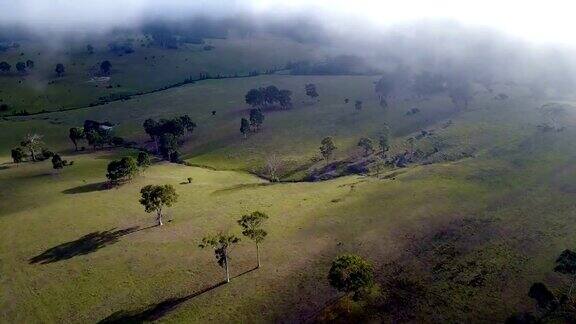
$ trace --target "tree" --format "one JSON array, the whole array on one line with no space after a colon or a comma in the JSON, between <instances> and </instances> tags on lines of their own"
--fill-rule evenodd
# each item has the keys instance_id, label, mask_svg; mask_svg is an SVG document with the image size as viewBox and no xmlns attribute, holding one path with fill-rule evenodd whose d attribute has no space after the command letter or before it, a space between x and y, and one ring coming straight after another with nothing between
<instances>
[{"instance_id":1,"label":"tree","mask_svg":"<svg viewBox=\"0 0 576 324\"><path fill-rule=\"evenodd\" d=\"M362 106L363 102L360 100L356 100L355 103L355 109L358 111L362 110Z\"/></svg>"},{"instance_id":2,"label":"tree","mask_svg":"<svg viewBox=\"0 0 576 324\"><path fill-rule=\"evenodd\" d=\"M390 150L389 137L389 128L386 126L379 138L379 143L378 141L379 146L380 154L384 156L385 158L385 153Z\"/></svg>"},{"instance_id":3,"label":"tree","mask_svg":"<svg viewBox=\"0 0 576 324\"><path fill-rule=\"evenodd\" d=\"M242 118L241 121L240 132L243 134L244 138L247 138L247 136L250 130L250 125L247 119L246 118Z\"/></svg>"},{"instance_id":4,"label":"tree","mask_svg":"<svg viewBox=\"0 0 576 324\"><path fill-rule=\"evenodd\" d=\"M161 134L159 141L159 151L162 156L167 160L173 162L179 162L178 141L177 137L171 133Z\"/></svg>"},{"instance_id":5,"label":"tree","mask_svg":"<svg viewBox=\"0 0 576 324\"><path fill-rule=\"evenodd\" d=\"M305 91L306 95L313 99L317 98L319 95L317 92L316 85L311 83L305 85Z\"/></svg>"},{"instance_id":6,"label":"tree","mask_svg":"<svg viewBox=\"0 0 576 324\"><path fill-rule=\"evenodd\" d=\"M547 308L553 305L557 301L553 293L542 283L534 283L531 287L528 294L530 298L535 299L539 307L543 308Z\"/></svg>"},{"instance_id":7,"label":"tree","mask_svg":"<svg viewBox=\"0 0 576 324\"><path fill-rule=\"evenodd\" d=\"M280 158L275 154L272 154L266 158L266 164L265 168L271 182L275 182L279 181L278 173L279 173L283 163L282 162Z\"/></svg>"},{"instance_id":8,"label":"tree","mask_svg":"<svg viewBox=\"0 0 576 324\"><path fill-rule=\"evenodd\" d=\"M363 138L360 139L357 145L358 146L362 149L365 157L366 157L373 153L374 151L374 149L373 144L371 139L363 137Z\"/></svg>"},{"instance_id":9,"label":"tree","mask_svg":"<svg viewBox=\"0 0 576 324\"><path fill-rule=\"evenodd\" d=\"M574 286L576 282L576 252L566 249L559 256L556 261L556 265L554 271L572 276L572 282L568 293L568 297L570 297Z\"/></svg>"},{"instance_id":10,"label":"tree","mask_svg":"<svg viewBox=\"0 0 576 324\"><path fill-rule=\"evenodd\" d=\"M104 60L106 61L101 62L100 66L100 70L102 74L107 75L109 75L111 70L112 65L109 60Z\"/></svg>"},{"instance_id":11,"label":"tree","mask_svg":"<svg viewBox=\"0 0 576 324\"><path fill-rule=\"evenodd\" d=\"M25 152L24 151L21 147L18 147L11 150L11 156L13 160L13 162L17 164L23 162L23 161L26 156Z\"/></svg>"},{"instance_id":12,"label":"tree","mask_svg":"<svg viewBox=\"0 0 576 324\"><path fill-rule=\"evenodd\" d=\"M21 142L21 146L28 150L32 159L32 161L36 161L36 152L38 152L43 144L42 137L44 136L37 134L28 134L23 138L25 139Z\"/></svg>"},{"instance_id":13,"label":"tree","mask_svg":"<svg viewBox=\"0 0 576 324\"><path fill-rule=\"evenodd\" d=\"M16 69L19 73L24 74L26 71L26 63L24 62L17 62L16 65Z\"/></svg>"},{"instance_id":14,"label":"tree","mask_svg":"<svg viewBox=\"0 0 576 324\"><path fill-rule=\"evenodd\" d=\"M0 71L6 73L10 71L11 69L11 65L8 63L4 61L3 61L1 62L0 63Z\"/></svg>"},{"instance_id":15,"label":"tree","mask_svg":"<svg viewBox=\"0 0 576 324\"><path fill-rule=\"evenodd\" d=\"M157 132L158 128L158 123L154 120L149 118L144 121L143 126L145 131L155 143L157 153L159 150L159 145L158 140L159 140Z\"/></svg>"},{"instance_id":16,"label":"tree","mask_svg":"<svg viewBox=\"0 0 576 324\"><path fill-rule=\"evenodd\" d=\"M88 44L86 47L87 53L89 54L93 54L94 52L94 47L92 45Z\"/></svg>"},{"instance_id":17,"label":"tree","mask_svg":"<svg viewBox=\"0 0 576 324\"><path fill-rule=\"evenodd\" d=\"M68 161L62 159L59 154L55 154L52 156L52 160L51 160L53 168L54 169L56 170L61 169L68 164Z\"/></svg>"},{"instance_id":18,"label":"tree","mask_svg":"<svg viewBox=\"0 0 576 324\"><path fill-rule=\"evenodd\" d=\"M370 288L374 285L373 270L371 263L370 263L359 256L350 254L345 254L335 258L329 271L328 278L330 285L338 290L347 294L352 293L354 300L358 300L366 290Z\"/></svg>"},{"instance_id":19,"label":"tree","mask_svg":"<svg viewBox=\"0 0 576 324\"><path fill-rule=\"evenodd\" d=\"M375 87L375 91L379 96L379 98L387 98L391 95L395 88L395 84L394 79L391 75L384 75L376 82Z\"/></svg>"},{"instance_id":20,"label":"tree","mask_svg":"<svg viewBox=\"0 0 576 324\"><path fill-rule=\"evenodd\" d=\"M149 154L146 152L142 151L138 153L137 159L137 163L138 167L142 168L146 168L150 166L151 162Z\"/></svg>"},{"instance_id":21,"label":"tree","mask_svg":"<svg viewBox=\"0 0 576 324\"><path fill-rule=\"evenodd\" d=\"M78 127L74 127L69 129L69 137L70 139L73 143L75 147L75 151L78 151L78 141L84 138L85 136L83 128Z\"/></svg>"},{"instance_id":22,"label":"tree","mask_svg":"<svg viewBox=\"0 0 576 324\"><path fill-rule=\"evenodd\" d=\"M250 116L249 116L251 128L255 132L259 131L261 127L265 117L261 110L262 109L254 108L250 110Z\"/></svg>"},{"instance_id":23,"label":"tree","mask_svg":"<svg viewBox=\"0 0 576 324\"><path fill-rule=\"evenodd\" d=\"M64 75L65 69L64 65L62 63L58 63L55 68L55 71L58 77L62 77Z\"/></svg>"},{"instance_id":24,"label":"tree","mask_svg":"<svg viewBox=\"0 0 576 324\"><path fill-rule=\"evenodd\" d=\"M33 69L35 65L34 61L33 61L29 59L28 59L25 64L28 69Z\"/></svg>"},{"instance_id":25,"label":"tree","mask_svg":"<svg viewBox=\"0 0 576 324\"><path fill-rule=\"evenodd\" d=\"M263 224L269 217L268 215L259 211L255 211L250 214L242 216L237 222L243 228L242 234L250 239L255 242L257 255L257 269L260 265L259 244L264 240L267 235L267 232L261 228Z\"/></svg>"},{"instance_id":26,"label":"tree","mask_svg":"<svg viewBox=\"0 0 576 324\"><path fill-rule=\"evenodd\" d=\"M253 107L259 107L261 108L264 102L264 100L263 95L261 91L257 89L251 89L246 93L245 98L245 102L248 104Z\"/></svg>"},{"instance_id":27,"label":"tree","mask_svg":"<svg viewBox=\"0 0 576 324\"><path fill-rule=\"evenodd\" d=\"M106 142L105 139L99 131L95 130L90 130L85 133L86 140L88 141L88 144L93 146L93 150L96 150L96 147L101 146L99 147L103 147L104 143Z\"/></svg>"},{"instance_id":28,"label":"tree","mask_svg":"<svg viewBox=\"0 0 576 324\"><path fill-rule=\"evenodd\" d=\"M130 180L133 176L137 173L138 167L136 160L132 157L125 157L120 160L116 160L112 161L108 164L106 177L114 184L118 184L121 182Z\"/></svg>"},{"instance_id":29,"label":"tree","mask_svg":"<svg viewBox=\"0 0 576 324\"><path fill-rule=\"evenodd\" d=\"M171 207L178 199L178 195L172 185L147 185L141 189L141 199L138 201L144 206L146 213L156 212L159 227L163 225L163 214L162 212L164 207Z\"/></svg>"},{"instance_id":30,"label":"tree","mask_svg":"<svg viewBox=\"0 0 576 324\"><path fill-rule=\"evenodd\" d=\"M229 264L229 253L232 246L240 241L241 239L232 234L226 234L220 233L213 236L208 236L204 237L199 245L202 249L210 247L214 249L215 256L218 263L221 267L225 269L226 278L226 282L230 283Z\"/></svg>"},{"instance_id":31,"label":"tree","mask_svg":"<svg viewBox=\"0 0 576 324\"><path fill-rule=\"evenodd\" d=\"M326 137L321 141L320 152L321 154L326 161L329 161L333 153L337 148L334 143L332 137Z\"/></svg>"},{"instance_id":32,"label":"tree","mask_svg":"<svg viewBox=\"0 0 576 324\"><path fill-rule=\"evenodd\" d=\"M191 134L197 126L196 123L194 123L188 115L184 115L177 118L181 126L183 127L186 134L189 133Z\"/></svg>"}]
</instances>

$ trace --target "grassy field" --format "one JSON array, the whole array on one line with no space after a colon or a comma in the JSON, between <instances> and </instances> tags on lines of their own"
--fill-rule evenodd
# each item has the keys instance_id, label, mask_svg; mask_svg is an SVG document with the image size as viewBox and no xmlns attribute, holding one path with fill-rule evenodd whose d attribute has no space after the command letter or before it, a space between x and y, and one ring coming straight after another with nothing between
<instances>
[{"instance_id":1,"label":"grassy field","mask_svg":"<svg viewBox=\"0 0 576 324\"><path fill-rule=\"evenodd\" d=\"M491 322L504 319L514 312L534 308L526 293L533 282L542 281L556 291L565 291L568 279L553 272L554 260L563 249L575 247L576 131L573 111L562 121L567 128L561 132L540 132L536 126L542 121L537 109L543 103L529 98L523 89L498 85L511 99L494 101L494 95L479 91L468 110L456 110L447 97L439 96L424 100L393 100L387 110L379 106L373 90L374 76L305 76L273 75L248 78L204 81L119 102L79 110L0 119L0 322L84 323L105 320L159 320L167 322L302 322L314 317L340 295L328 285L326 274L335 255L347 252L360 254L373 262L384 293L393 296L394 281L402 278L409 282L409 301L398 310L380 313L383 322L407 320L400 315L407 312L415 322ZM392 130L394 151L406 148L406 139L428 129L442 144L442 153L455 159L363 176L348 176L322 182L271 183L250 173L261 168L267 155L278 154L291 170L312 168L321 138L332 135L338 147L337 160L355 153L359 137L377 137L387 124ZM136 152L121 148L73 153L67 130L89 119L114 122L116 134L145 146L147 139L140 124L147 118L166 118L188 113L199 126L182 149L187 162L204 168L157 162L130 182L116 189L102 190L108 161ZM256 209L269 213L268 237L262 246L263 267L255 270L254 244L244 239L232 252L231 267L234 278L230 284L220 285L224 275L210 251L197 248L202 236L220 231L240 234L236 219ZM263 131L244 140L239 132L240 117L248 115L242 96L251 88L272 84L293 91L294 108L289 111L267 111ZM42 133L47 146L75 163L56 174L48 162L12 164L8 154L28 132ZM169 211L165 227L153 227L155 217L145 213L138 201L140 187L149 184L173 184L181 198ZM321 100L317 103L303 96L305 83L316 83ZM427 148L430 138L415 141L417 148ZM363 100L362 111L354 111L354 100ZM407 117L407 110L418 107L421 112ZM269 64L282 57L271 52ZM147 86L134 79L135 89ZM125 74L126 78L137 76L136 71ZM252 49L242 42L242 52ZM253 67L250 56L244 65Z\"/></svg>"},{"instance_id":2,"label":"grassy field","mask_svg":"<svg viewBox=\"0 0 576 324\"><path fill-rule=\"evenodd\" d=\"M299 43L271 38L257 38L259 39L239 40L230 39L222 40L207 40L206 44L214 46L214 50L208 51L203 50L204 45L185 44L177 49L168 49L134 46L136 52L119 56L109 51L106 44L94 44L96 50L94 54L88 54L84 45L58 50L58 45L51 50L33 43L23 42L21 46L0 54L0 61L8 61L12 66L12 74L0 74L0 102L10 105L9 113L25 110L31 113L43 110L55 110L86 106L97 101L99 97L129 94L149 91L183 81L188 78L197 79L201 73L228 75L247 75L249 72L283 68L288 61L314 58L320 55L317 50ZM111 80L107 83L98 83L90 82L91 77L90 72L106 59L112 63ZM35 67L23 75L17 74L15 66L18 61L24 62L29 59L35 61ZM56 63L64 63L66 71L64 77L58 78L54 71Z\"/></svg>"}]
</instances>

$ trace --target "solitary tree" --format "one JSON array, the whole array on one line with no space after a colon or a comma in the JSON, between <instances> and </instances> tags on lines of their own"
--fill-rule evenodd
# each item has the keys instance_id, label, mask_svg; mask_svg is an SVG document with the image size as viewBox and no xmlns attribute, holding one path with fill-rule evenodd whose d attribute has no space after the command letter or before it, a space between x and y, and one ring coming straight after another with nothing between
<instances>
[{"instance_id":1,"label":"solitary tree","mask_svg":"<svg viewBox=\"0 0 576 324\"><path fill-rule=\"evenodd\" d=\"M36 161L36 152L38 152L43 144L42 137L44 136L37 134L28 134L23 138L25 139L21 142L21 146L28 150L32 159L32 161Z\"/></svg>"},{"instance_id":2,"label":"solitary tree","mask_svg":"<svg viewBox=\"0 0 576 324\"><path fill-rule=\"evenodd\" d=\"M10 71L11 69L11 65L7 62L4 61L0 62L0 71L5 73Z\"/></svg>"},{"instance_id":3,"label":"solitary tree","mask_svg":"<svg viewBox=\"0 0 576 324\"><path fill-rule=\"evenodd\" d=\"M162 211L164 206L170 207L178 200L178 195L172 185L147 185L141 189L141 196L140 203L144 206L146 213L156 212L159 227L163 225L163 216Z\"/></svg>"},{"instance_id":4,"label":"solitary tree","mask_svg":"<svg viewBox=\"0 0 576 324\"><path fill-rule=\"evenodd\" d=\"M24 151L21 147L18 147L11 150L11 156L13 160L13 162L17 164L23 162L23 161L26 156L25 152Z\"/></svg>"},{"instance_id":5,"label":"solitary tree","mask_svg":"<svg viewBox=\"0 0 576 324\"><path fill-rule=\"evenodd\" d=\"M100 66L100 70L102 74L107 75L109 75L111 70L112 65L109 60L104 60L106 61L101 62Z\"/></svg>"},{"instance_id":6,"label":"solitary tree","mask_svg":"<svg viewBox=\"0 0 576 324\"><path fill-rule=\"evenodd\" d=\"M28 69L30 69L34 68L35 62L29 59L28 59L25 64Z\"/></svg>"},{"instance_id":7,"label":"solitary tree","mask_svg":"<svg viewBox=\"0 0 576 324\"><path fill-rule=\"evenodd\" d=\"M265 168L267 175L268 175L271 182L275 182L279 181L279 172L281 172L281 170L283 163L281 159L275 154L266 157L266 163Z\"/></svg>"},{"instance_id":8,"label":"solitary tree","mask_svg":"<svg viewBox=\"0 0 576 324\"><path fill-rule=\"evenodd\" d=\"M360 100L356 100L355 103L355 109L358 111L362 110L362 106L363 102Z\"/></svg>"},{"instance_id":9,"label":"solitary tree","mask_svg":"<svg viewBox=\"0 0 576 324\"><path fill-rule=\"evenodd\" d=\"M69 137L75 147L75 151L78 151L78 141L84 138L85 136L83 128L79 127L74 127L69 129Z\"/></svg>"},{"instance_id":10,"label":"solitary tree","mask_svg":"<svg viewBox=\"0 0 576 324\"><path fill-rule=\"evenodd\" d=\"M242 234L250 239L255 242L257 255L257 269L260 265L259 244L264 240L267 235L267 232L261 228L264 222L269 218L267 214L259 211L255 211L248 215L244 215L238 220L238 224L243 228Z\"/></svg>"},{"instance_id":11,"label":"solitary tree","mask_svg":"<svg viewBox=\"0 0 576 324\"><path fill-rule=\"evenodd\" d=\"M379 142L378 143L380 152L380 156L381 155L385 157L386 152L389 151L390 147L389 140L389 128L387 127L386 126L379 138Z\"/></svg>"},{"instance_id":12,"label":"solitary tree","mask_svg":"<svg viewBox=\"0 0 576 324\"><path fill-rule=\"evenodd\" d=\"M114 184L118 184L121 182L129 180L136 174L138 169L136 160L132 157L125 157L120 160L116 160L112 161L108 164L106 177Z\"/></svg>"},{"instance_id":13,"label":"solitary tree","mask_svg":"<svg viewBox=\"0 0 576 324\"><path fill-rule=\"evenodd\" d=\"M58 77L62 77L64 75L65 69L64 65L62 63L58 63L55 68L55 71Z\"/></svg>"},{"instance_id":14,"label":"solitary tree","mask_svg":"<svg viewBox=\"0 0 576 324\"><path fill-rule=\"evenodd\" d=\"M226 278L226 282L230 282L229 265L229 251L233 245L238 243L241 239L232 234L226 234L220 233L213 236L208 236L204 237L199 245L200 248L205 248L212 247L214 250L215 256L218 263L221 267L225 269Z\"/></svg>"},{"instance_id":15,"label":"solitary tree","mask_svg":"<svg viewBox=\"0 0 576 324\"><path fill-rule=\"evenodd\" d=\"M374 285L373 276L373 269L371 263L356 255L346 254L335 258L329 271L328 278L330 285L338 290L347 294L351 293L354 300L358 300L365 291Z\"/></svg>"},{"instance_id":16,"label":"solitary tree","mask_svg":"<svg viewBox=\"0 0 576 324\"><path fill-rule=\"evenodd\" d=\"M241 121L240 132L243 134L244 138L247 138L247 136L250 130L250 125L247 119L246 118L242 118Z\"/></svg>"},{"instance_id":17,"label":"solitary tree","mask_svg":"<svg viewBox=\"0 0 576 324\"><path fill-rule=\"evenodd\" d=\"M305 89L306 95L313 99L317 98L319 95L317 92L316 85L311 83L305 85Z\"/></svg>"},{"instance_id":18,"label":"solitary tree","mask_svg":"<svg viewBox=\"0 0 576 324\"><path fill-rule=\"evenodd\" d=\"M363 138L360 139L357 145L358 146L362 149L365 157L366 157L373 153L374 151L374 149L373 144L371 139L363 137Z\"/></svg>"},{"instance_id":19,"label":"solitary tree","mask_svg":"<svg viewBox=\"0 0 576 324\"><path fill-rule=\"evenodd\" d=\"M24 74L26 71L26 63L24 62L17 62L16 65L16 69L19 73Z\"/></svg>"},{"instance_id":20,"label":"solitary tree","mask_svg":"<svg viewBox=\"0 0 576 324\"><path fill-rule=\"evenodd\" d=\"M321 141L320 152L321 154L326 161L329 161L333 153L337 148L334 143L332 137L326 137Z\"/></svg>"}]
</instances>

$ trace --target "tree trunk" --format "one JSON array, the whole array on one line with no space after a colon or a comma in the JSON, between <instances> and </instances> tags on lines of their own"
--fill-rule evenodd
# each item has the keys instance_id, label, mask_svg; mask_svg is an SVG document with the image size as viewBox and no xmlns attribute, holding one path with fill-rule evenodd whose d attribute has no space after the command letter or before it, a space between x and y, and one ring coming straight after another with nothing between
<instances>
[{"instance_id":1,"label":"tree trunk","mask_svg":"<svg viewBox=\"0 0 576 324\"><path fill-rule=\"evenodd\" d=\"M260 262L259 247L258 243L256 243L257 259L257 268L260 268Z\"/></svg>"},{"instance_id":2,"label":"tree trunk","mask_svg":"<svg viewBox=\"0 0 576 324\"><path fill-rule=\"evenodd\" d=\"M31 148L30 150L32 159L34 161L36 161L36 158L34 149Z\"/></svg>"},{"instance_id":3,"label":"tree trunk","mask_svg":"<svg viewBox=\"0 0 576 324\"><path fill-rule=\"evenodd\" d=\"M226 251L224 256L225 258L225 266L226 278L226 282L228 283L230 282L230 278L228 264L227 252Z\"/></svg>"},{"instance_id":4,"label":"tree trunk","mask_svg":"<svg viewBox=\"0 0 576 324\"><path fill-rule=\"evenodd\" d=\"M158 208L157 215L158 226L163 226L162 214L162 210Z\"/></svg>"},{"instance_id":5,"label":"tree trunk","mask_svg":"<svg viewBox=\"0 0 576 324\"><path fill-rule=\"evenodd\" d=\"M576 276L574 276L571 286L570 286L568 294L568 298L572 297L571 296L572 291L574 286L576 283Z\"/></svg>"}]
</instances>

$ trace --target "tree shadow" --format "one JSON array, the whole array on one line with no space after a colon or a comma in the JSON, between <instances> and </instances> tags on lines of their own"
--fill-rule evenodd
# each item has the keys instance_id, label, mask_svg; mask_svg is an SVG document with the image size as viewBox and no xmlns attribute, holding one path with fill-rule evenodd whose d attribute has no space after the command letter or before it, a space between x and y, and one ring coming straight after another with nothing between
<instances>
[{"instance_id":1,"label":"tree shadow","mask_svg":"<svg viewBox=\"0 0 576 324\"><path fill-rule=\"evenodd\" d=\"M37 264L35 263L46 264L66 260L77 256L89 254L94 252L104 247L118 242L121 237L129 234L150 228L156 225L144 228L136 226L118 230L113 229L105 231L89 233L78 239L73 241L67 242L51 248L36 256L28 260L30 264Z\"/></svg>"},{"instance_id":2,"label":"tree shadow","mask_svg":"<svg viewBox=\"0 0 576 324\"><path fill-rule=\"evenodd\" d=\"M93 183L79 186L62 191L62 193L67 194L76 194L93 192L98 191L102 191L108 189L108 183L106 182L100 182L98 183Z\"/></svg>"},{"instance_id":3,"label":"tree shadow","mask_svg":"<svg viewBox=\"0 0 576 324\"><path fill-rule=\"evenodd\" d=\"M186 296L177 298L170 298L158 303L150 305L142 309L131 311L119 311L114 313L97 323L101 324L108 324L115 323L113 324L128 323L140 323L158 320L170 312L174 310L183 303L187 301L226 284L227 282L223 281L211 286L210 286ZM243 272L233 277L236 278L253 271L259 268L253 268Z\"/></svg>"}]
</instances>

